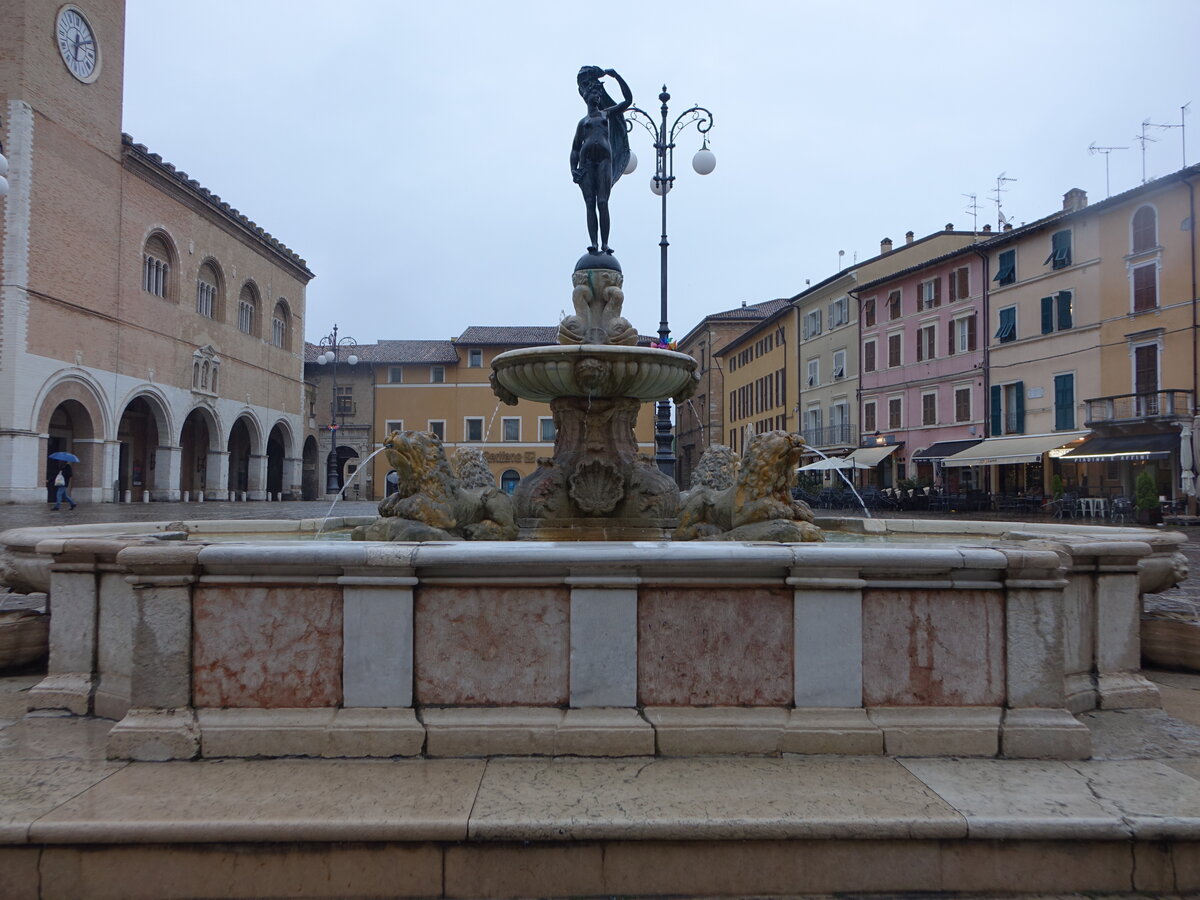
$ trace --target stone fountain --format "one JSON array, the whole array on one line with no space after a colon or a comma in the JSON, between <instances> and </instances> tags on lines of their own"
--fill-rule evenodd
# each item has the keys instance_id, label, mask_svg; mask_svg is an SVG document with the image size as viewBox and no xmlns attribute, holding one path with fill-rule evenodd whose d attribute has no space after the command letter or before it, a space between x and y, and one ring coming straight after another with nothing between
<instances>
[{"instance_id":1,"label":"stone fountain","mask_svg":"<svg viewBox=\"0 0 1200 900\"><path fill-rule=\"evenodd\" d=\"M622 312L622 274L607 244L609 189L622 168L619 113L589 67L579 77L590 112L578 128L571 166L588 202L590 247L574 269L573 315L562 320L559 345L512 351L494 360L493 387L502 399L549 402L558 428L554 455L520 483L514 502L490 485L455 476L437 439L415 432L393 434L386 449L402 489L382 504L378 521L175 522L20 529L0 534L0 579L15 590L48 592L51 621L49 674L27 694L30 708L115 718L106 747L111 757L146 760L270 756L362 757L534 755L612 756L817 753L1087 758L1090 734L1073 714L1087 710L1158 705L1157 690L1139 674L1139 599L1186 577L1181 535L1131 528L1001 522L814 519L787 494L801 440L782 431L757 435L727 479L691 490L682 509L676 485L638 454L632 430L641 403L667 397L686 398L695 387L695 362L684 354L642 346ZM357 542L301 543L328 526L363 526Z\"/></svg>"}]
</instances>

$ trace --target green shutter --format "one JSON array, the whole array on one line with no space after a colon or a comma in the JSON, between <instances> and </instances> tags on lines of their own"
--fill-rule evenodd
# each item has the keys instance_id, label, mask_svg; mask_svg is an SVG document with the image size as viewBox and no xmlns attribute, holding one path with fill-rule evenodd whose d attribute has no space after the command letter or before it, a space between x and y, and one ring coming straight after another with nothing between
<instances>
[{"instance_id":1,"label":"green shutter","mask_svg":"<svg viewBox=\"0 0 1200 900\"><path fill-rule=\"evenodd\" d=\"M1002 421L1001 388L999 385L993 385L990 389L991 395L990 399L991 403L991 434L994 436L1003 434Z\"/></svg>"},{"instance_id":2,"label":"green shutter","mask_svg":"<svg viewBox=\"0 0 1200 900\"><path fill-rule=\"evenodd\" d=\"M1072 292L1068 291L1062 291L1058 293L1056 300L1057 310L1057 326L1059 330L1068 329L1072 328Z\"/></svg>"},{"instance_id":3,"label":"green shutter","mask_svg":"<svg viewBox=\"0 0 1200 900\"><path fill-rule=\"evenodd\" d=\"M1055 375L1055 430L1071 430L1075 426L1074 403L1074 379L1072 374Z\"/></svg>"},{"instance_id":4,"label":"green shutter","mask_svg":"<svg viewBox=\"0 0 1200 900\"><path fill-rule=\"evenodd\" d=\"M1054 297L1043 297L1041 300L1041 334L1051 333L1054 329Z\"/></svg>"},{"instance_id":5,"label":"green shutter","mask_svg":"<svg viewBox=\"0 0 1200 900\"><path fill-rule=\"evenodd\" d=\"M1017 382L1014 389L1015 399L1015 408L1014 412L1015 424L1015 433L1021 434L1025 434L1025 394L1023 382Z\"/></svg>"}]
</instances>

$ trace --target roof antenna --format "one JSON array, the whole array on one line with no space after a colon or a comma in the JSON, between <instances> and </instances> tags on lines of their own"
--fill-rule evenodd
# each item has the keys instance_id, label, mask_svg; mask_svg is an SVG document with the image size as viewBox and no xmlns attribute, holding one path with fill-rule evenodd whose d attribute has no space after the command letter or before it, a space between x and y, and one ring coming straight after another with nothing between
<instances>
[{"instance_id":1,"label":"roof antenna","mask_svg":"<svg viewBox=\"0 0 1200 900\"><path fill-rule=\"evenodd\" d=\"M1111 196L1109 173L1109 156L1112 151L1117 150L1129 149L1129 146L1098 146L1094 141L1088 148L1089 155L1094 155L1098 153L1104 154L1106 171L1106 197Z\"/></svg>"},{"instance_id":2,"label":"roof antenna","mask_svg":"<svg viewBox=\"0 0 1200 900\"><path fill-rule=\"evenodd\" d=\"M1180 128L1183 148L1183 167L1186 168L1186 116L1191 101L1180 107L1181 115L1179 124L1166 124L1152 123L1147 119L1143 124L1143 133L1146 126L1164 129ZM1143 182L1145 181L1145 177L1143 177Z\"/></svg>"},{"instance_id":3,"label":"roof antenna","mask_svg":"<svg viewBox=\"0 0 1200 900\"><path fill-rule=\"evenodd\" d=\"M1003 187L1003 183L1016 181L1017 179L1007 176L1005 172L1001 172L996 179L995 197L993 200L997 207L998 229L1002 230L1010 221L1004 214L1002 210L1002 193L1008 190Z\"/></svg>"},{"instance_id":4,"label":"roof antenna","mask_svg":"<svg viewBox=\"0 0 1200 900\"><path fill-rule=\"evenodd\" d=\"M961 195L969 199L969 202L965 211L972 215L973 226L972 230L978 233L978 212L979 208L977 200L977 195L973 193Z\"/></svg>"},{"instance_id":5,"label":"roof antenna","mask_svg":"<svg viewBox=\"0 0 1200 900\"><path fill-rule=\"evenodd\" d=\"M1142 184L1147 183L1146 162L1146 146L1147 142L1157 142L1156 138L1149 137L1146 133L1147 127L1153 126L1148 117L1142 122L1140 135L1135 135L1134 139L1141 141L1142 167Z\"/></svg>"}]
</instances>

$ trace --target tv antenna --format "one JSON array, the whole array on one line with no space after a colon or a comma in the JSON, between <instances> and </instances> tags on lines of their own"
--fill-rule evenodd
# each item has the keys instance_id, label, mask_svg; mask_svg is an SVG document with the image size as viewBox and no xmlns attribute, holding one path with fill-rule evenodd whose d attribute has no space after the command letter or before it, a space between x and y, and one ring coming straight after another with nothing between
<instances>
[{"instance_id":1,"label":"tv antenna","mask_svg":"<svg viewBox=\"0 0 1200 900\"><path fill-rule=\"evenodd\" d=\"M1129 149L1129 146L1098 146L1094 141L1088 148L1089 155L1094 155L1098 153L1102 153L1105 159L1106 177L1106 197L1111 195L1109 173L1109 156L1112 151L1117 150Z\"/></svg>"},{"instance_id":2,"label":"tv antenna","mask_svg":"<svg viewBox=\"0 0 1200 900\"><path fill-rule=\"evenodd\" d=\"M978 233L978 214L979 206L977 200L977 195L973 193L961 195L969 199L969 202L965 211L972 215L973 223L973 231Z\"/></svg>"},{"instance_id":3,"label":"tv antenna","mask_svg":"<svg viewBox=\"0 0 1200 900\"><path fill-rule=\"evenodd\" d=\"M1155 123L1151 122L1147 119L1143 124L1143 134L1146 127L1153 127L1162 129L1181 128L1181 140L1183 152L1183 167L1186 168L1186 117L1191 100L1187 103L1180 107L1180 122L1176 124L1169 124Z\"/></svg>"},{"instance_id":4,"label":"tv antenna","mask_svg":"<svg viewBox=\"0 0 1200 900\"><path fill-rule=\"evenodd\" d=\"M1008 190L1002 186L1007 182L1013 182L1018 180L1007 176L1005 172L1001 172L996 179L995 197L993 201L996 205L997 209L998 229L1002 229L1010 221L1004 214L1002 210L1002 193Z\"/></svg>"},{"instance_id":5,"label":"tv antenna","mask_svg":"<svg viewBox=\"0 0 1200 900\"><path fill-rule=\"evenodd\" d=\"M1142 184L1147 183L1146 164L1146 146L1147 142L1157 142L1157 139L1151 137L1146 134L1146 128L1153 126L1149 118L1142 121L1141 130L1141 134L1133 138L1141 142L1142 165Z\"/></svg>"}]
</instances>

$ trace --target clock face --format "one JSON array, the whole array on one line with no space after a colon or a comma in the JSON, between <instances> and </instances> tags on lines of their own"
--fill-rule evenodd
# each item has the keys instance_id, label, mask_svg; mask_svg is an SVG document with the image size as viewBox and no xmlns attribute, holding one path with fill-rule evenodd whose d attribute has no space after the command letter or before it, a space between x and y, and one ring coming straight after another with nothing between
<instances>
[{"instance_id":1,"label":"clock face","mask_svg":"<svg viewBox=\"0 0 1200 900\"><path fill-rule=\"evenodd\" d=\"M56 40L62 59L73 76L83 83L94 82L99 73L99 49L93 30L81 11L76 6L66 5L58 12L56 27Z\"/></svg>"}]
</instances>

